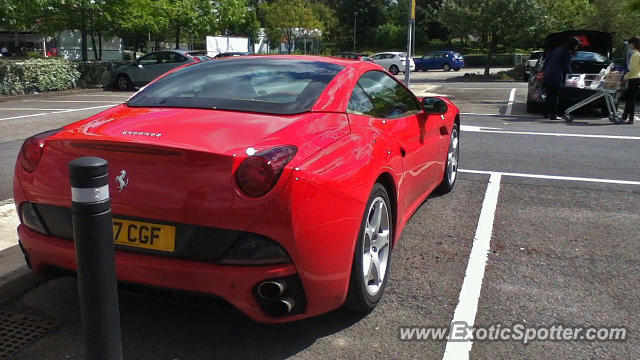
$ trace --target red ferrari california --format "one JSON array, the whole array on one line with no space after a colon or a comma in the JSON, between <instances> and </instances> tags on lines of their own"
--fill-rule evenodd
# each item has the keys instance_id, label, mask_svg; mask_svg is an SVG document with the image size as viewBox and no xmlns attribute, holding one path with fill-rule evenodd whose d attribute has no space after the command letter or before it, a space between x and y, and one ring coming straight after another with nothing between
<instances>
[{"instance_id":1,"label":"red ferrari california","mask_svg":"<svg viewBox=\"0 0 640 360\"><path fill-rule=\"evenodd\" d=\"M361 312L371 311L380 300L390 274L393 249L407 220L433 190L450 192L456 182L460 120L458 107L445 98L416 98L405 86L376 64L333 58L298 56L253 56L205 62L177 69L153 82L122 104L77 123L30 137L23 144L15 170L14 192L21 223L18 228L20 243L30 267L40 275L59 268L73 271L76 267L71 218L71 198L68 163L79 156L97 156L108 160L118 281L163 288L211 294L221 297L257 321L277 323L311 317L343 306Z\"/></svg>"}]
</instances>

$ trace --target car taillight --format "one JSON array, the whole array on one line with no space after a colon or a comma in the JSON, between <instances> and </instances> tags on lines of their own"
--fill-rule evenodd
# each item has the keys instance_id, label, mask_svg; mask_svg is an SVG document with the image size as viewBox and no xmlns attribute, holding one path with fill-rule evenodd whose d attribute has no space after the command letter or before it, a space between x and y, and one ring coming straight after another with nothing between
<instances>
[{"instance_id":1,"label":"car taillight","mask_svg":"<svg viewBox=\"0 0 640 360\"><path fill-rule=\"evenodd\" d=\"M240 189L246 194L253 197L258 197L264 195L274 187L284 168L295 155L298 149L294 146L282 146L262 151L243 160L236 171L236 181Z\"/></svg>"},{"instance_id":2,"label":"car taillight","mask_svg":"<svg viewBox=\"0 0 640 360\"><path fill-rule=\"evenodd\" d=\"M59 132L62 129L55 129L46 131L26 139L21 148L19 155L19 159L24 170L28 172L33 172L36 168L42 156L45 139Z\"/></svg>"},{"instance_id":3,"label":"car taillight","mask_svg":"<svg viewBox=\"0 0 640 360\"><path fill-rule=\"evenodd\" d=\"M544 73L542 72L538 72L540 73L537 73L536 77L536 81L538 82L542 82L544 79Z\"/></svg>"}]
</instances>

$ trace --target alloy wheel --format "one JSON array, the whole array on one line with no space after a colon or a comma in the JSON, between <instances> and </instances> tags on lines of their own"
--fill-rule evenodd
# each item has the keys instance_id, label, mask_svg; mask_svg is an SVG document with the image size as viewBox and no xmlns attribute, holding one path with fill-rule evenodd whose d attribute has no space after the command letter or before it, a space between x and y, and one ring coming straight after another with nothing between
<instances>
[{"instance_id":1,"label":"alloy wheel","mask_svg":"<svg viewBox=\"0 0 640 360\"><path fill-rule=\"evenodd\" d=\"M362 251L362 272L367 293L373 297L379 292L385 278L389 258L390 244L390 219L388 209L386 203L382 197L378 197L374 199L369 208L364 231L364 235Z\"/></svg>"},{"instance_id":2,"label":"alloy wheel","mask_svg":"<svg viewBox=\"0 0 640 360\"><path fill-rule=\"evenodd\" d=\"M458 135L458 131L455 127L451 133L449 150L447 158L447 169L449 185L452 185L455 181L458 169L458 165L459 149L458 145L459 141Z\"/></svg>"}]
</instances>

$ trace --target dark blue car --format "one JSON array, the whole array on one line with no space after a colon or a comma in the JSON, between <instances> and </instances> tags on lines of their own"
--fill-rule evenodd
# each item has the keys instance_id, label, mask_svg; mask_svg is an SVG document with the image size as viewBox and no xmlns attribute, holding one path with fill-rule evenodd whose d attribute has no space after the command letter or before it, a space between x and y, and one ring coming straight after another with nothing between
<instances>
[{"instance_id":1,"label":"dark blue car","mask_svg":"<svg viewBox=\"0 0 640 360\"><path fill-rule=\"evenodd\" d=\"M461 54L451 51L434 51L420 58L414 58L417 71L424 71L437 69L441 69L447 71L453 70L458 71L464 67L464 59Z\"/></svg>"}]
</instances>

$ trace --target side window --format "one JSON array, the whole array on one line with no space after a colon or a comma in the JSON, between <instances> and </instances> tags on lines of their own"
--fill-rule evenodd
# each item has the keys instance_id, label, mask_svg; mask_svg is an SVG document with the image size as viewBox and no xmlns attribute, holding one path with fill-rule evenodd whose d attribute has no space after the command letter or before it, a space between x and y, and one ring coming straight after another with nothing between
<instances>
[{"instance_id":1,"label":"side window","mask_svg":"<svg viewBox=\"0 0 640 360\"><path fill-rule=\"evenodd\" d=\"M380 71L370 71L361 76L358 84L370 100L373 106L372 110L366 114L374 117L390 119L409 116L410 115L419 113L421 109L415 97L399 83L391 77Z\"/></svg>"},{"instance_id":2,"label":"side window","mask_svg":"<svg viewBox=\"0 0 640 360\"><path fill-rule=\"evenodd\" d=\"M368 115L373 116L373 105L371 101L360 85L356 84L348 104L347 112L360 115Z\"/></svg>"},{"instance_id":3,"label":"side window","mask_svg":"<svg viewBox=\"0 0 640 360\"><path fill-rule=\"evenodd\" d=\"M374 58L372 59L376 60L380 60L382 58L382 54L378 54L372 57Z\"/></svg>"},{"instance_id":4,"label":"side window","mask_svg":"<svg viewBox=\"0 0 640 360\"><path fill-rule=\"evenodd\" d=\"M153 54L149 54L143 57L138 60L139 64L144 65L149 65L156 64L158 61L158 54L160 53L151 53Z\"/></svg>"},{"instance_id":5,"label":"side window","mask_svg":"<svg viewBox=\"0 0 640 360\"><path fill-rule=\"evenodd\" d=\"M167 53L169 54L167 63L168 62L171 63L180 63L186 61L187 59L183 56L177 53Z\"/></svg>"}]
</instances>

